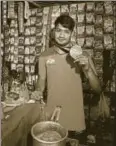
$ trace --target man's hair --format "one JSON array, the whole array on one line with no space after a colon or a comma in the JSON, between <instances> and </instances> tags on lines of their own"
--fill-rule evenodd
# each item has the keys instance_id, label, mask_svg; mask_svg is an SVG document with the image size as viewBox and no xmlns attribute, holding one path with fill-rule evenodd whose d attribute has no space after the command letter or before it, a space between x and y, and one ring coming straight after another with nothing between
<instances>
[{"instance_id":1,"label":"man's hair","mask_svg":"<svg viewBox=\"0 0 116 146\"><path fill-rule=\"evenodd\" d=\"M69 14L65 13L63 14L62 14L56 19L55 23L55 27L59 24L60 24L64 27L70 29L68 30L73 31L75 24L74 20L72 20L74 19L70 17Z\"/></svg>"}]
</instances>

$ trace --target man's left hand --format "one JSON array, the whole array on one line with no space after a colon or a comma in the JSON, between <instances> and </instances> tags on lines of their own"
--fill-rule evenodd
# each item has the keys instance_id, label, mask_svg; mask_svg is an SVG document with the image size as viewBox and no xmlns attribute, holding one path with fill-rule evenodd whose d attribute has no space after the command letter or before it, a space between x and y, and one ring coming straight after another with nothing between
<instances>
[{"instance_id":1,"label":"man's left hand","mask_svg":"<svg viewBox=\"0 0 116 146\"><path fill-rule=\"evenodd\" d=\"M79 55L78 58L73 62L76 62L86 70L88 70L89 66L89 58L88 57L83 55Z\"/></svg>"}]
</instances>

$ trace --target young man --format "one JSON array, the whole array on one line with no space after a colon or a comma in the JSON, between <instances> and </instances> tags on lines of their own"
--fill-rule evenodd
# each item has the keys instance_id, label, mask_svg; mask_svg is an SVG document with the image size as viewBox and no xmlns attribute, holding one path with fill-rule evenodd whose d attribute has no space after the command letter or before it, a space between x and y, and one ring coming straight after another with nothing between
<instances>
[{"instance_id":1,"label":"young man","mask_svg":"<svg viewBox=\"0 0 116 146\"><path fill-rule=\"evenodd\" d=\"M85 59L85 56L81 55L79 59L78 63L74 63L74 59L70 56L69 52L71 48L73 45L71 42L71 37L75 24L74 20L68 15L64 14L63 14L57 18L55 22L55 27L53 31L52 38L54 42L54 45L42 54L39 59L39 78L36 91L34 92L33 96L36 97L42 96L45 88L46 83L47 85L47 112L52 113L56 105L60 105L62 108L60 116L59 123L64 127L70 131L77 131L77 133L81 133L86 128L85 125L84 107L83 102L83 98L82 83L80 73L80 68L82 64L83 66L83 60ZM86 72L86 76L94 90L99 93L100 91L100 86L96 73L89 63L88 61L83 67L84 68ZM91 58L87 56L86 57L88 57L91 62Z\"/></svg>"}]
</instances>

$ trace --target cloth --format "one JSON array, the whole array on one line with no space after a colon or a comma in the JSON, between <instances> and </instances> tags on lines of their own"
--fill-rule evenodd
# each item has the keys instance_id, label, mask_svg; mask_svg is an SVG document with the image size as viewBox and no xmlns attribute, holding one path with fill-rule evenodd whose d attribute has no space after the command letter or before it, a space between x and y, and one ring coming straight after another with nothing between
<instances>
[{"instance_id":1,"label":"cloth","mask_svg":"<svg viewBox=\"0 0 116 146\"><path fill-rule=\"evenodd\" d=\"M58 47L54 46L40 56L39 63L39 75L43 78L47 77L47 111L52 114L52 113L55 108L55 106L60 105L62 106L59 122L62 126L69 130L76 131L81 131L85 129L85 123L84 110L83 99L82 84L80 75L80 71L79 67L75 64L73 63L73 59L66 53L62 54L58 54L55 50L57 50L57 48Z\"/></svg>"},{"instance_id":2,"label":"cloth","mask_svg":"<svg viewBox=\"0 0 116 146\"><path fill-rule=\"evenodd\" d=\"M29 139L31 141L28 141L28 133L29 134L31 129L34 124L40 121L40 106L42 106L38 103L33 103L35 104L25 104L18 107L14 110L7 113L11 116L6 120L5 119L1 125L1 136L2 146L32 146L32 139ZM31 113L33 114L30 114Z\"/></svg>"}]
</instances>

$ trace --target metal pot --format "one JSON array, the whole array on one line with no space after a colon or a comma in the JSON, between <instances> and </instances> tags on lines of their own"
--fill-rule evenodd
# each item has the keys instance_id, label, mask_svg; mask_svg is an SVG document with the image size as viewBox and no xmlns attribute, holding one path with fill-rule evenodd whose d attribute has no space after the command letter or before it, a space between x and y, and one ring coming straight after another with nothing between
<instances>
[{"instance_id":1,"label":"metal pot","mask_svg":"<svg viewBox=\"0 0 116 146\"><path fill-rule=\"evenodd\" d=\"M33 146L65 146L66 144L66 140L68 136L68 131L58 123L57 122L59 118L61 107L57 106L53 113L52 118L51 116L51 121L44 121L37 123L32 127L31 132L33 139ZM57 132L59 135L60 133L61 139L57 141L47 141L41 140L39 137L38 139L38 135L44 132L48 131L52 131L52 130Z\"/></svg>"}]
</instances>

